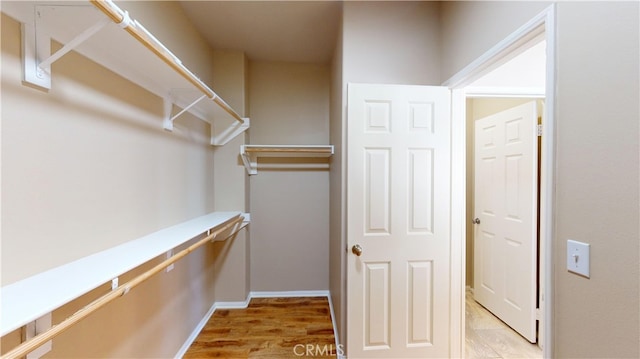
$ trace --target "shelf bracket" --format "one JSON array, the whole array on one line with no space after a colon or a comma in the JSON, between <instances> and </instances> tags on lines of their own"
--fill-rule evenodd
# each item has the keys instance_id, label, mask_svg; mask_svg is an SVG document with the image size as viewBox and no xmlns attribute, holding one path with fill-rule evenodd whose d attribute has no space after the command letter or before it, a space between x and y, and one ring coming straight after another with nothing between
<instances>
[{"instance_id":1,"label":"shelf bracket","mask_svg":"<svg viewBox=\"0 0 640 359\"><path fill-rule=\"evenodd\" d=\"M245 151L245 146L241 144L240 151L240 155L248 175L255 175L258 173L257 170L257 156L256 154L248 153Z\"/></svg>"},{"instance_id":2,"label":"shelf bracket","mask_svg":"<svg viewBox=\"0 0 640 359\"><path fill-rule=\"evenodd\" d=\"M222 146L226 144L239 135L245 131L250 127L250 118L243 118L243 124L235 121L230 125L224 131L217 133L213 124L211 127L211 145L218 146Z\"/></svg>"},{"instance_id":3,"label":"shelf bracket","mask_svg":"<svg viewBox=\"0 0 640 359\"><path fill-rule=\"evenodd\" d=\"M47 331L52 328L52 313L48 313L43 316L39 318L34 321L27 324L23 329L23 340L27 341ZM26 359L38 359L46 354L52 350L52 340L49 340L35 350L30 353L26 355Z\"/></svg>"},{"instance_id":4,"label":"shelf bracket","mask_svg":"<svg viewBox=\"0 0 640 359\"><path fill-rule=\"evenodd\" d=\"M194 106L200 101L208 97L206 95L202 95L197 99L187 106L186 106L179 112L175 115L171 116L171 110L174 102L170 97L164 99L164 113L163 128L168 131L173 131L173 121Z\"/></svg>"},{"instance_id":5,"label":"shelf bracket","mask_svg":"<svg viewBox=\"0 0 640 359\"><path fill-rule=\"evenodd\" d=\"M56 61L79 45L86 40L98 32L110 23L111 23L110 19L106 18L100 21L84 31L78 35L73 39L66 44L59 50L48 58L43 61L37 66L42 70L50 73L50 66Z\"/></svg>"},{"instance_id":6,"label":"shelf bracket","mask_svg":"<svg viewBox=\"0 0 640 359\"><path fill-rule=\"evenodd\" d=\"M51 65L59 59L112 22L108 18L104 18L78 35L53 54L51 54L51 38L47 32L46 27L43 23L39 22L43 12L37 11L33 23L33 24L22 23L23 76L23 81L48 90L51 89Z\"/></svg>"},{"instance_id":7,"label":"shelf bracket","mask_svg":"<svg viewBox=\"0 0 640 359\"><path fill-rule=\"evenodd\" d=\"M171 114L173 107L173 103L174 103L173 99L169 96L163 99L163 128L168 131L173 131L173 122L171 118Z\"/></svg>"}]
</instances>

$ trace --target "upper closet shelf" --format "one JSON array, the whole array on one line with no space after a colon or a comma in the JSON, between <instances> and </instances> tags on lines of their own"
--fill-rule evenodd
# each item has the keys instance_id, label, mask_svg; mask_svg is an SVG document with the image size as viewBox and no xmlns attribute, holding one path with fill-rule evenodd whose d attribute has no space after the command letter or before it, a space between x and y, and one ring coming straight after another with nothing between
<instances>
[{"instance_id":1,"label":"upper closet shelf","mask_svg":"<svg viewBox=\"0 0 640 359\"><path fill-rule=\"evenodd\" d=\"M240 152L243 162L249 175L253 175L257 174L257 162L258 157L268 157L285 158L294 157L317 158L329 157L333 155L334 151L334 145L241 145Z\"/></svg>"},{"instance_id":2,"label":"upper closet shelf","mask_svg":"<svg viewBox=\"0 0 640 359\"><path fill-rule=\"evenodd\" d=\"M2 3L2 11L22 23L24 81L45 89L51 89L51 64L73 49L77 52L122 76L164 99L163 127L171 132L175 119L187 111L202 120L211 124L211 145L222 145L249 128L249 119L241 116L193 73L168 49L126 11L121 9L110 0L92 0L86 3L74 1L47 2L13 1ZM51 38L61 43L63 47L55 53L51 54ZM214 130L214 121L221 129Z\"/></svg>"}]
</instances>

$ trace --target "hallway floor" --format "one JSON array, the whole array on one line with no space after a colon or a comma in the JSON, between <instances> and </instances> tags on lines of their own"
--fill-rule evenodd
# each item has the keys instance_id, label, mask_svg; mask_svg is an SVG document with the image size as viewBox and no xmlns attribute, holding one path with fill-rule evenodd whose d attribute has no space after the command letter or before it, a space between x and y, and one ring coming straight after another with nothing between
<instances>
[{"instance_id":1,"label":"hallway floor","mask_svg":"<svg viewBox=\"0 0 640 359\"><path fill-rule=\"evenodd\" d=\"M466 296L465 314L466 326L466 337L465 350L467 359L492 358L542 358L542 350L535 344L530 343L487 310L475 301L471 292L467 289Z\"/></svg>"}]
</instances>

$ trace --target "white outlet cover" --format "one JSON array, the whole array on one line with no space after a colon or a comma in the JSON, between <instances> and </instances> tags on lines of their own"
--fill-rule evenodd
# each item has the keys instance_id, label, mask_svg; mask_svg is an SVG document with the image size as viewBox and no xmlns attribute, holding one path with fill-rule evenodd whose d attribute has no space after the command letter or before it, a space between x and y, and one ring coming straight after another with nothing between
<instances>
[{"instance_id":1,"label":"white outlet cover","mask_svg":"<svg viewBox=\"0 0 640 359\"><path fill-rule=\"evenodd\" d=\"M581 275L587 278L590 278L590 246L589 244L573 240L567 240L567 270L574 273Z\"/></svg>"}]
</instances>

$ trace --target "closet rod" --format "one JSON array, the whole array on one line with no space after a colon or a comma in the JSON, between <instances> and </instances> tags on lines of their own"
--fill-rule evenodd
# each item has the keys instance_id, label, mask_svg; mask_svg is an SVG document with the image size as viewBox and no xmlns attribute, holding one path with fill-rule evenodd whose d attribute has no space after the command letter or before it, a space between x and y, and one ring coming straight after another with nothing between
<instances>
[{"instance_id":1,"label":"closet rod","mask_svg":"<svg viewBox=\"0 0 640 359\"><path fill-rule=\"evenodd\" d=\"M176 71L182 76L215 102L228 113L237 121L244 123L242 117L212 90L182 64L178 58L174 55L156 39L140 24L136 21L131 21L128 17L127 13L122 10L110 0L88 0L95 6L116 23L120 25L135 38L146 47L153 52L162 60Z\"/></svg>"},{"instance_id":2,"label":"closet rod","mask_svg":"<svg viewBox=\"0 0 640 359\"><path fill-rule=\"evenodd\" d=\"M245 219L239 214L221 224L223 226L187 248L175 254L154 267L108 293L90 303L61 322L48 330L19 345L2 356L0 358L5 359L15 359L23 357L35 350L39 347L78 322L99 309L118 298L127 294L130 290L184 257L199 247L213 240L220 234L241 223Z\"/></svg>"},{"instance_id":3,"label":"closet rod","mask_svg":"<svg viewBox=\"0 0 640 359\"><path fill-rule=\"evenodd\" d=\"M245 147L244 151L248 153L262 153L266 152L289 153L299 153L322 154L332 154L332 148L319 148L297 147Z\"/></svg>"}]
</instances>

